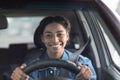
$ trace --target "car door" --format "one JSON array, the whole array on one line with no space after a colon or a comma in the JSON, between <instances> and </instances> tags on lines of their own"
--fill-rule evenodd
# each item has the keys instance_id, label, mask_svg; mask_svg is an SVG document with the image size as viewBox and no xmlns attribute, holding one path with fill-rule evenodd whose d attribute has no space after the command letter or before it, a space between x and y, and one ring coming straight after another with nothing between
<instances>
[{"instance_id":1,"label":"car door","mask_svg":"<svg viewBox=\"0 0 120 80\"><path fill-rule=\"evenodd\" d=\"M118 24L120 24L113 14L104 4L100 3L97 5L101 4L103 5L96 8L98 9L89 8L85 8L81 11L76 11L76 13L78 16L80 23L82 22L83 25L86 29L86 34L87 32L88 36L92 36L93 45L92 43L91 46L91 47L93 51L93 55L89 55L91 56L91 60L96 64L95 68L97 72L98 76L98 80L119 80L120 78L120 63L119 65L120 57L120 46L119 42L120 38L119 39L120 34L120 30ZM116 31L116 32L113 31L117 30ZM100 8L102 9L99 9ZM108 16L109 15L111 16Z\"/></svg>"}]
</instances>

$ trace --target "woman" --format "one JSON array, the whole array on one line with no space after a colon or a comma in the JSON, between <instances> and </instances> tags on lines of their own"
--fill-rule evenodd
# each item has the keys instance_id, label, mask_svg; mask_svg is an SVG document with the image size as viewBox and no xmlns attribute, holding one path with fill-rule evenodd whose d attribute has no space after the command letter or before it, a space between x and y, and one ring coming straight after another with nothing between
<instances>
[{"instance_id":1,"label":"woman","mask_svg":"<svg viewBox=\"0 0 120 80\"><path fill-rule=\"evenodd\" d=\"M58 16L54 16L56 17L48 16L50 17L45 17L40 23L40 24L36 30L35 35L37 34L37 40L35 37L35 44L40 43L37 41L41 41L44 45L42 46L45 48L45 52L41 55L40 54L39 59L57 59L68 60L70 56L72 53L69 51L65 49L66 44L69 39L70 26L70 22L64 17ZM12 79L15 80L25 80L27 79L32 80L36 78L48 77L55 76L59 76L59 74L61 69L59 68L52 69L50 66L50 68L40 69L33 72L29 75L29 76L25 74L22 70L23 68L32 63L31 61L27 61L27 62L19 67L16 68L13 72L11 76ZM94 69L91 63L91 61L87 58L81 55L79 55L79 56L76 60L76 62L77 66L81 68L80 72L76 75L74 73L70 72L66 73L68 78L80 80L96 80L96 74ZM52 70L54 72L49 72ZM39 44L38 46L40 46Z\"/></svg>"}]
</instances>

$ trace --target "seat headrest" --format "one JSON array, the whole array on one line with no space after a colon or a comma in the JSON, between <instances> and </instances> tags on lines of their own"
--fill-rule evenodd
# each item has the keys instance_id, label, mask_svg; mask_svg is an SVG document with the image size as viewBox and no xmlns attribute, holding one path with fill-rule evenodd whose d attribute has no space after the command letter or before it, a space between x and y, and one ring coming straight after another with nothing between
<instances>
[{"instance_id":1,"label":"seat headrest","mask_svg":"<svg viewBox=\"0 0 120 80\"><path fill-rule=\"evenodd\" d=\"M8 23L7 19L5 15L0 15L0 29L6 29L8 27Z\"/></svg>"}]
</instances>

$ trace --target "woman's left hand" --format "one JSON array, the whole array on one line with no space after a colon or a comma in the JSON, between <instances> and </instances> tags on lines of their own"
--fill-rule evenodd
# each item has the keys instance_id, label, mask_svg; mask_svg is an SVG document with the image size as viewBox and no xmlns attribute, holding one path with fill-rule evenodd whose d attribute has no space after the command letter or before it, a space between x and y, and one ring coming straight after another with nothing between
<instances>
[{"instance_id":1,"label":"woman's left hand","mask_svg":"<svg viewBox=\"0 0 120 80\"><path fill-rule=\"evenodd\" d=\"M80 71L76 76L78 80L89 80L92 75L92 73L90 69L88 69L90 68L84 65L82 65L78 62L76 63L79 68L80 66Z\"/></svg>"}]
</instances>

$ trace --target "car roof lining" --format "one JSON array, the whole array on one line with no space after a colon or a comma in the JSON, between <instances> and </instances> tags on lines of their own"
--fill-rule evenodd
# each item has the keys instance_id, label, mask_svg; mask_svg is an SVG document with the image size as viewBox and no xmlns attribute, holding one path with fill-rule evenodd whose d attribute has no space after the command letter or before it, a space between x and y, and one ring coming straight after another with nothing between
<instances>
[{"instance_id":1,"label":"car roof lining","mask_svg":"<svg viewBox=\"0 0 120 80\"><path fill-rule=\"evenodd\" d=\"M93 5L96 0L29 0L31 1L24 0L20 0L14 1L16 0L9 0L11 1L7 0L9 1L3 0L1 1L0 2L0 8L3 9L21 9L19 8L24 9L25 9L27 5L27 8L29 5L29 8L34 8L32 7L36 5L36 3L39 4L43 4L45 5L41 8L43 8L49 4L49 6L53 6L55 7L57 6L52 4L54 3L55 4L67 4L64 6L69 5L70 6L72 4L77 4L89 6L87 5Z\"/></svg>"}]
</instances>

